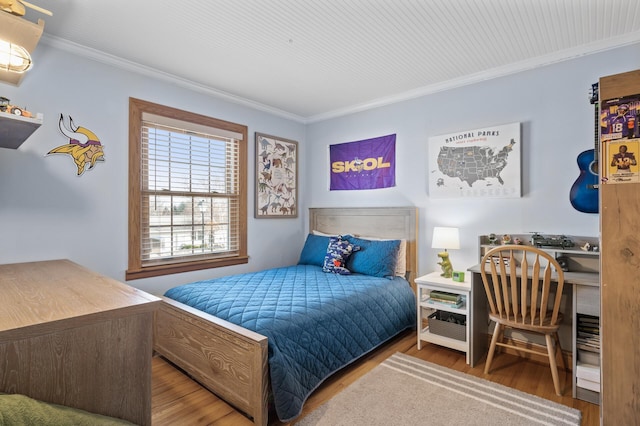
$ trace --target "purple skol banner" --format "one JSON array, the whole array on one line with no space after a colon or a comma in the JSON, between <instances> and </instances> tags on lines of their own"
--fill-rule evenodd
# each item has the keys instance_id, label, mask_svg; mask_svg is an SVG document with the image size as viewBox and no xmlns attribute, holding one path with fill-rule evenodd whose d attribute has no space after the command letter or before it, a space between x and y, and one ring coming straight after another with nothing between
<instances>
[{"instance_id":1,"label":"purple skol banner","mask_svg":"<svg viewBox=\"0 0 640 426\"><path fill-rule=\"evenodd\" d=\"M391 187L395 187L395 144L396 134L364 140L334 145L330 145L330 190L359 190Z\"/></svg>"}]
</instances>

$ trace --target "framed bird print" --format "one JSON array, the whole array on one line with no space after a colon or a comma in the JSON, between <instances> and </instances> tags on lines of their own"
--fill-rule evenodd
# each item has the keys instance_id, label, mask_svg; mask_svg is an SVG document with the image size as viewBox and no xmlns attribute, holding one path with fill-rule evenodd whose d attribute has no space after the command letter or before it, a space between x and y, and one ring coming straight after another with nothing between
<instances>
[{"instance_id":1,"label":"framed bird print","mask_svg":"<svg viewBox=\"0 0 640 426\"><path fill-rule=\"evenodd\" d=\"M256 132L255 137L256 168L255 201L255 218L294 218L298 216L298 180L297 175L298 153L298 143L295 141L265 134Z\"/></svg>"}]
</instances>

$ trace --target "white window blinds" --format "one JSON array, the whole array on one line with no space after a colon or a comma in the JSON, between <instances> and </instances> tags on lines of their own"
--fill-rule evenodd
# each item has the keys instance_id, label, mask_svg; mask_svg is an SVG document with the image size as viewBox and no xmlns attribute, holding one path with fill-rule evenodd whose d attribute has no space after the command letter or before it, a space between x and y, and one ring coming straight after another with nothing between
<instances>
[{"instance_id":1,"label":"white window blinds","mask_svg":"<svg viewBox=\"0 0 640 426\"><path fill-rule=\"evenodd\" d=\"M240 202L239 151L242 134L152 114L144 112L142 116L141 139L141 222L142 226L141 247L141 258L143 266L175 261L182 262L186 260L238 255L239 245L239 214Z\"/></svg>"}]
</instances>

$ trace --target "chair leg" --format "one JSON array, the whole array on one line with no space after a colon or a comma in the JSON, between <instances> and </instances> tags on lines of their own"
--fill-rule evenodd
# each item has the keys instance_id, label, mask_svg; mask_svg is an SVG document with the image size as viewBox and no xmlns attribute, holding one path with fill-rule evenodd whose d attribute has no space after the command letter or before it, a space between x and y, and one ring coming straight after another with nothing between
<instances>
[{"instance_id":1,"label":"chair leg","mask_svg":"<svg viewBox=\"0 0 640 426\"><path fill-rule=\"evenodd\" d=\"M564 371L567 371L567 363L566 361L561 347L558 333L557 332L553 335L555 336L556 346L559 351L560 355L560 359L562 363L562 367Z\"/></svg>"},{"instance_id":2,"label":"chair leg","mask_svg":"<svg viewBox=\"0 0 640 426\"><path fill-rule=\"evenodd\" d=\"M484 374L488 374L491 366L496 348L496 344L500 335L501 335L503 327L500 323L496 323L490 345L485 365Z\"/></svg>"},{"instance_id":3,"label":"chair leg","mask_svg":"<svg viewBox=\"0 0 640 426\"><path fill-rule=\"evenodd\" d=\"M554 386L557 395L562 396L557 368L555 348L555 341L550 334L546 334L545 336L550 365Z\"/></svg>"}]
</instances>

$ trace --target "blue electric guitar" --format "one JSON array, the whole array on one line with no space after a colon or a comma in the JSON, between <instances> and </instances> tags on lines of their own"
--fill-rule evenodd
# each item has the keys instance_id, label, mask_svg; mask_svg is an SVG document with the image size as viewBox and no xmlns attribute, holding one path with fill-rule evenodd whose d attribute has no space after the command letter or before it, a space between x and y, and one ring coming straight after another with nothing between
<instances>
[{"instance_id":1,"label":"blue electric guitar","mask_svg":"<svg viewBox=\"0 0 640 426\"><path fill-rule=\"evenodd\" d=\"M580 169L580 174L570 190L570 201L573 207L580 212L589 213L598 213L599 205L598 194L599 174L598 165L599 143L599 122L598 93L598 83L592 84L592 93L590 99L591 104L595 107L594 132L595 148L593 149L584 151L578 155L577 162Z\"/></svg>"}]
</instances>

